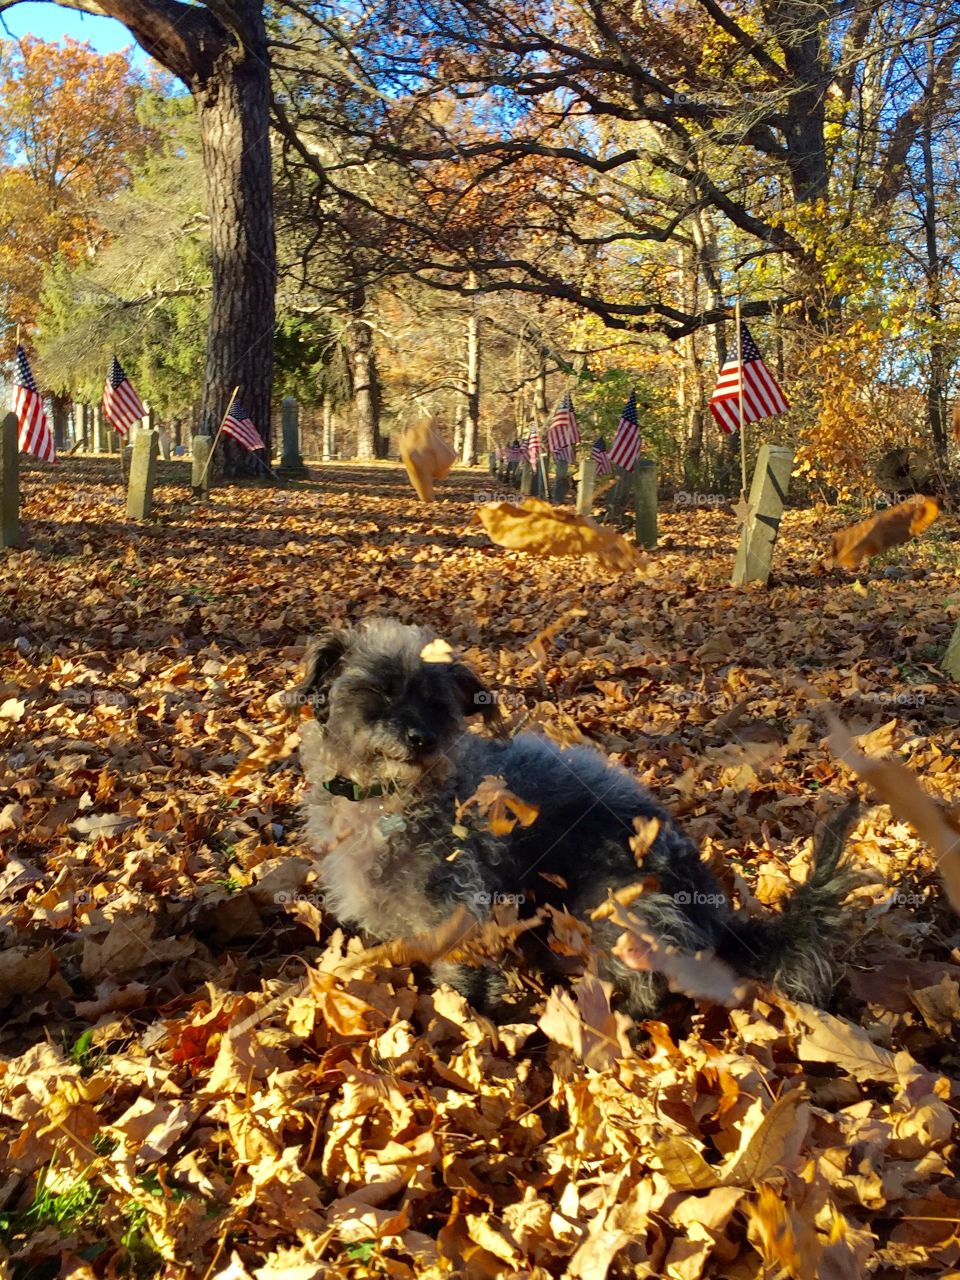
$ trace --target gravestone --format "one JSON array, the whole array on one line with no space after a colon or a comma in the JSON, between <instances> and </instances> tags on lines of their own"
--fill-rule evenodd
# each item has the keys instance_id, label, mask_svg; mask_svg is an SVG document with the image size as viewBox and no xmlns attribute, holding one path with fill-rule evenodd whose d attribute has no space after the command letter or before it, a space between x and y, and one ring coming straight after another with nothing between
<instances>
[{"instance_id":1,"label":"gravestone","mask_svg":"<svg viewBox=\"0 0 960 1280\"><path fill-rule=\"evenodd\" d=\"M210 490L210 472L212 464L208 465L211 452L212 438L205 435L194 435L192 439L192 487L194 495L198 497L208 498Z\"/></svg>"},{"instance_id":2,"label":"gravestone","mask_svg":"<svg viewBox=\"0 0 960 1280\"><path fill-rule=\"evenodd\" d=\"M4 416L0 430L0 547L18 547L20 540L19 503L19 455L18 422L16 414L8 413Z\"/></svg>"},{"instance_id":3,"label":"gravestone","mask_svg":"<svg viewBox=\"0 0 960 1280\"><path fill-rule=\"evenodd\" d=\"M304 477L308 475L300 450L298 404L294 396L287 396L282 399L281 412L282 448L279 472L284 475L294 477Z\"/></svg>"},{"instance_id":4,"label":"gravestone","mask_svg":"<svg viewBox=\"0 0 960 1280\"><path fill-rule=\"evenodd\" d=\"M956 681L960 681L960 621L958 621L953 633L949 644L940 663L941 669Z\"/></svg>"},{"instance_id":5,"label":"gravestone","mask_svg":"<svg viewBox=\"0 0 960 1280\"><path fill-rule=\"evenodd\" d=\"M563 503L570 497L572 487L571 483L569 462L562 459L555 459L555 477L552 489L552 497L554 502Z\"/></svg>"},{"instance_id":6,"label":"gravestone","mask_svg":"<svg viewBox=\"0 0 960 1280\"><path fill-rule=\"evenodd\" d=\"M607 520L618 523L624 518L634 481L634 474L615 463L612 466L612 475L614 482L609 492L606 513Z\"/></svg>"},{"instance_id":7,"label":"gravestone","mask_svg":"<svg viewBox=\"0 0 960 1280\"><path fill-rule=\"evenodd\" d=\"M745 521L732 577L732 584L739 585L754 581L766 584L771 568L772 558L787 495L794 457L793 449L765 444L760 449L749 496L750 513Z\"/></svg>"},{"instance_id":8,"label":"gravestone","mask_svg":"<svg viewBox=\"0 0 960 1280\"><path fill-rule=\"evenodd\" d=\"M157 462L159 452L157 434L151 431L143 430L138 432L133 446L131 455L126 514L128 518L145 519L151 515L153 507L153 490L156 478Z\"/></svg>"},{"instance_id":9,"label":"gravestone","mask_svg":"<svg viewBox=\"0 0 960 1280\"><path fill-rule=\"evenodd\" d=\"M577 514L589 516L592 511L593 494L596 476L596 463L594 459L588 457L581 461L579 472L579 481L576 505Z\"/></svg>"},{"instance_id":10,"label":"gravestone","mask_svg":"<svg viewBox=\"0 0 960 1280\"><path fill-rule=\"evenodd\" d=\"M636 541L638 545L651 549L656 546L658 530L657 521L657 473L656 462L651 459L638 459L636 463L633 483Z\"/></svg>"}]
</instances>

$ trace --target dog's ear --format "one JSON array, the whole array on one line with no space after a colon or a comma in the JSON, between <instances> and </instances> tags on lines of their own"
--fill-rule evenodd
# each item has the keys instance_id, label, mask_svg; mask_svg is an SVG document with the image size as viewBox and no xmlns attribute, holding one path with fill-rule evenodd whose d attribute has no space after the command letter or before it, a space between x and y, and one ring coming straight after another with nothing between
<instances>
[{"instance_id":1,"label":"dog's ear","mask_svg":"<svg viewBox=\"0 0 960 1280\"><path fill-rule=\"evenodd\" d=\"M325 701L326 692L335 677L340 663L346 651L349 641L347 632L342 629L331 628L322 632L310 640L304 654L304 676L300 683L282 696L283 704L290 709L310 703L317 713Z\"/></svg>"},{"instance_id":2,"label":"dog's ear","mask_svg":"<svg viewBox=\"0 0 960 1280\"><path fill-rule=\"evenodd\" d=\"M453 663L448 671L458 695L463 715L467 717L480 714L488 725L495 726L500 723L501 715L496 695L487 688L472 669L463 663Z\"/></svg>"}]
</instances>

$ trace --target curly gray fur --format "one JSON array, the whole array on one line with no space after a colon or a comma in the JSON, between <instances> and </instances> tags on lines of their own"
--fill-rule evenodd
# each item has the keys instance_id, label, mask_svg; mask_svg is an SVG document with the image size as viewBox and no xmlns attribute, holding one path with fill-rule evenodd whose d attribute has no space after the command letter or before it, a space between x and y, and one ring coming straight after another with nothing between
<instances>
[{"instance_id":1,"label":"curly gray fur","mask_svg":"<svg viewBox=\"0 0 960 1280\"><path fill-rule=\"evenodd\" d=\"M328 906L338 920L382 941L435 928L459 903L484 920L499 895L518 895L528 910L550 903L585 919L609 892L652 874L657 889L644 892L630 908L659 939L685 950L711 950L744 975L779 984L792 996L818 1004L826 999L835 980L827 942L841 924L839 905L854 881L841 856L849 819L821 843L810 879L793 894L780 914L756 920L730 908L715 877L664 808L628 772L589 747L564 748L532 732L505 739L468 731L466 720L476 714L497 727L496 699L464 663L422 659L431 632L378 618L349 631L324 632L307 650L305 680L287 699L312 703L317 719L303 728L301 757L308 786L305 804L307 842L320 858L320 875ZM509 790L539 810L537 820L500 838L462 818L467 835L454 834L456 808L490 775L504 778ZM618 930L607 922L592 926L603 973L613 980L628 1011L638 1018L655 1012L665 989L660 975L629 970L609 953ZM659 828L639 872L629 844L636 818L659 819ZM435 972L477 1000L482 993L477 973L442 965ZM385 792L354 800L324 789L332 778Z\"/></svg>"}]
</instances>

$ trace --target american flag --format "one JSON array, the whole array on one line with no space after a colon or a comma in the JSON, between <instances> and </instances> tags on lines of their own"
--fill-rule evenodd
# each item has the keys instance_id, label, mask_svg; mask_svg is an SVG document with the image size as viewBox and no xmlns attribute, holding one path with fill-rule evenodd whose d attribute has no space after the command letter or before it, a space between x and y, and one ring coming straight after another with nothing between
<instances>
[{"instance_id":1,"label":"american flag","mask_svg":"<svg viewBox=\"0 0 960 1280\"><path fill-rule=\"evenodd\" d=\"M745 425L786 411L789 406L777 382L764 363L759 350L746 325L740 321L740 342L743 364L743 415ZM740 366L735 354L721 369L716 387L710 401L710 408L721 430L728 434L740 428Z\"/></svg>"},{"instance_id":2,"label":"american flag","mask_svg":"<svg viewBox=\"0 0 960 1280\"><path fill-rule=\"evenodd\" d=\"M528 437L525 450L527 458L532 468L536 470L542 453L539 435L537 426L533 423Z\"/></svg>"},{"instance_id":3,"label":"american flag","mask_svg":"<svg viewBox=\"0 0 960 1280\"><path fill-rule=\"evenodd\" d=\"M628 471L633 471L641 446L641 440L638 424L636 394L633 390L622 412L610 451L610 460Z\"/></svg>"},{"instance_id":4,"label":"american flag","mask_svg":"<svg viewBox=\"0 0 960 1280\"><path fill-rule=\"evenodd\" d=\"M606 449L605 442L601 436L594 443L591 450L591 458L596 465L596 472L597 476L611 474L612 468L609 455Z\"/></svg>"},{"instance_id":5,"label":"american flag","mask_svg":"<svg viewBox=\"0 0 960 1280\"><path fill-rule=\"evenodd\" d=\"M23 347L18 344L16 348L13 380L12 407L18 419L18 441L20 450L50 462L56 462L56 453L54 437L47 420L41 397L34 379Z\"/></svg>"},{"instance_id":6,"label":"american flag","mask_svg":"<svg viewBox=\"0 0 960 1280\"><path fill-rule=\"evenodd\" d=\"M575 446L581 438L570 393L566 391L557 404L547 436L549 450L555 459L569 462L573 460L575 453Z\"/></svg>"},{"instance_id":7,"label":"american flag","mask_svg":"<svg viewBox=\"0 0 960 1280\"><path fill-rule=\"evenodd\" d=\"M235 400L223 423L222 429L223 433L235 439L250 452L266 447L257 429L238 400Z\"/></svg>"},{"instance_id":8,"label":"american flag","mask_svg":"<svg viewBox=\"0 0 960 1280\"><path fill-rule=\"evenodd\" d=\"M507 459L508 463L516 463L522 461L524 454L524 450L517 438L507 447Z\"/></svg>"},{"instance_id":9,"label":"american flag","mask_svg":"<svg viewBox=\"0 0 960 1280\"><path fill-rule=\"evenodd\" d=\"M103 409L104 415L122 437L126 436L131 426L146 415L146 410L118 359L114 356L105 382L103 396Z\"/></svg>"}]
</instances>

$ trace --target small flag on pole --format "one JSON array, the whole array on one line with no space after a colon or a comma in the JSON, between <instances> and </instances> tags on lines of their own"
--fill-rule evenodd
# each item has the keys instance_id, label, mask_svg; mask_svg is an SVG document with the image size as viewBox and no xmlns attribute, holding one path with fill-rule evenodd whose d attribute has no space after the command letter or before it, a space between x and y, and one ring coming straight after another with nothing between
<instances>
[{"instance_id":1,"label":"small flag on pole","mask_svg":"<svg viewBox=\"0 0 960 1280\"><path fill-rule=\"evenodd\" d=\"M549 450L555 459L568 462L573 460L575 453L575 446L581 438L570 393L566 391L557 404L547 436Z\"/></svg>"},{"instance_id":2,"label":"small flag on pole","mask_svg":"<svg viewBox=\"0 0 960 1280\"><path fill-rule=\"evenodd\" d=\"M250 452L266 447L257 429L238 400L234 400L233 404L223 423L222 428L223 433L235 439Z\"/></svg>"},{"instance_id":3,"label":"small flag on pole","mask_svg":"<svg viewBox=\"0 0 960 1280\"><path fill-rule=\"evenodd\" d=\"M542 453L538 430L535 423L531 427L526 446L526 456L532 468L536 470Z\"/></svg>"},{"instance_id":4,"label":"small flag on pole","mask_svg":"<svg viewBox=\"0 0 960 1280\"><path fill-rule=\"evenodd\" d=\"M507 459L508 463L518 463L523 460L524 450L517 438L508 446L507 453Z\"/></svg>"},{"instance_id":5,"label":"small flag on pole","mask_svg":"<svg viewBox=\"0 0 960 1280\"><path fill-rule=\"evenodd\" d=\"M745 323L740 323L740 346L743 364L743 420L747 424L785 412L789 407L781 389L763 361L760 352ZM710 408L721 430L728 434L738 430L740 425L740 367L736 354L722 366L710 403Z\"/></svg>"},{"instance_id":6,"label":"small flag on pole","mask_svg":"<svg viewBox=\"0 0 960 1280\"><path fill-rule=\"evenodd\" d=\"M600 476L612 473L612 468L610 457L606 449L605 443L602 437L598 437L592 447L590 458L594 461L596 468L596 475Z\"/></svg>"},{"instance_id":7,"label":"small flag on pole","mask_svg":"<svg viewBox=\"0 0 960 1280\"><path fill-rule=\"evenodd\" d=\"M18 441L20 450L50 462L56 462L55 441L44 410L42 400L34 379L23 347L19 343L16 347L12 394L12 408L18 419Z\"/></svg>"},{"instance_id":8,"label":"small flag on pole","mask_svg":"<svg viewBox=\"0 0 960 1280\"><path fill-rule=\"evenodd\" d=\"M609 454L610 460L627 471L633 471L641 446L641 440L638 423L636 395L633 390L622 412Z\"/></svg>"},{"instance_id":9,"label":"small flag on pole","mask_svg":"<svg viewBox=\"0 0 960 1280\"><path fill-rule=\"evenodd\" d=\"M146 416L146 410L118 359L114 356L105 382L103 396L103 409L104 415L121 437L126 437L131 426Z\"/></svg>"}]
</instances>

